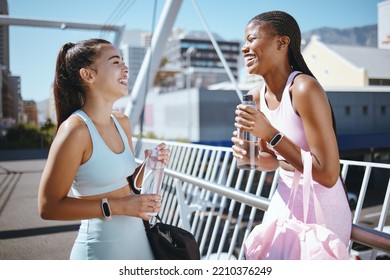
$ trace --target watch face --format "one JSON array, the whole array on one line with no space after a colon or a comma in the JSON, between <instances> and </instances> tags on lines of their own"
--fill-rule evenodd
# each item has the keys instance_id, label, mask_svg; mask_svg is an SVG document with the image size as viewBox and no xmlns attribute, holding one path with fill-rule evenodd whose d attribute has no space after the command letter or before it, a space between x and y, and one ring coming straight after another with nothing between
<instances>
[{"instance_id":1,"label":"watch face","mask_svg":"<svg viewBox=\"0 0 390 280\"><path fill-rule=\"evenodd\" d=\"M103 213L105 217L109 217L111 215L108 203L107 202L103 202L102 205Z\"/></svg>"},{"instance_id":2,"label":"watch face","mask_svg":"<svg viewBox=\"0 0 390 280\"><path fill-rule=\"evenodd\" d=\"M270 144L273 145L274 145L281 139L282 135L281 134L277 134L272 140Z\"/></svg>"}]
</instances>

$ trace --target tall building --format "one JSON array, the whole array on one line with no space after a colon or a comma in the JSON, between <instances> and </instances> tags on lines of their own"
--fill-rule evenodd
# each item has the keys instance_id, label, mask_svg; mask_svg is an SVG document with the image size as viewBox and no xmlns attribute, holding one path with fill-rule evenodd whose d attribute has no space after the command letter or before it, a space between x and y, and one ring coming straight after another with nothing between
<instances>
[{"instance_id":1,"label":"tall building","mask_svg":"<svg viewBox=\"0 0 390 280\"><path fill-rule=\"evenodd\" d=\"M129 71L129 79L128 77L129 90L131 91L134 85L145 56L146 52L146 48L141 46L133 46L125 44L127 45L121 45L121 51L123 58L123 59L128 66L130 70Z\"/></svg>"},{"instance_id":2,"label":"tall building","mask_svg":"<svg viewBox=\"0 0 390 280\"><path fill-rule=\"evenodd\" d=\"M8 31L8 26L4 25L0 25L0 125L4 123L3 119L4 115L4 111L3 107L7 100L3 100L3 99L7 99L6 93L6 89L4 89L4 86L8 85L7 78L6 74L4 77L3 72L1 70L3 67L3 60L4 52L3 48L4 34L9 32ZM0 0L0 14L8 14L8 5L7 0Z\"/></svg>"},{"instance_id":3,"label":"tall building","mask_svg":"<svg viewBox=\"0 0 390 280\"><path fill-rule=\"evenodd\" d=\"M181 29L175 29L168 39L163 54L163 61L173 69L182 69L176 75L176 88L195 87L205 88L210 85L230 80L223 66L223 64L206 32L200 31L195 31L187 32ZM237 80L239 76L240 56L240 43L237 41L226 41L215 34L214 36L233 75ZM162 67L161 71L166 70Z\"/></svg>"},{"instance_id":4,"label":"tall building","mask_svg":"<svg viewBox=\"0 0 390 280\"><path fill-rule=\"evenodd\" d=\"M18 123L23 121L23 102L21 94L21 77L19 76L10 76L8 77L9 83L9 87L13 97L13 108L12 112L13 114L12 116L14 120Z\"/></svg>"},{"instance_id":5,"label":"tall building","mask_svg":"<svg viewBox=\"0 0 390 280\"><path fill-rule=\"evenodd\" d=\"M175 29L172 32L165 45L160 64L160 68L156 76L155 84L163 90L179 89L191 87L198 87L205 88L213 84L229 81L229 77L224 68L223 64L206 32L200 31L196 31L186 32L182 29ZM126 30L123 35L120 47L124 61L130 67L129 80L129 89L131 90L134 85L145 56L147 48L151 45L152 35L150 32L141 30ZM240 49L240 42L236 41L225 41L217 35L214 35L226 61L235 79L239 79L241 62Z\"/></svg>"},{"instance_id":6,"label":"tall building","mask_svg":"<svg viewBox=\"0 0 390 280\"><path fill-rule=\"evenodd\" d=\"M10 69L9 56L9 26L7 25L0 25L0 64L4 66L9 70ZM0 14L3 15L8 15L8 4L7 0L0 0Z\"/></svg>"},{"instance_id":7,"label":"tall building","mask_svg":"<svg viewBox=\"0 0 390 280\"><path fill-rule=\"evenodd\" d=\"M148 46L150 46L150 32L145 31L141 30L126 30L123 35L123 37L120 46L120 50L125 64L130 68L128 81L129 85L129 91L131 91L133 87L144 59L146 52Z\"/></svg>"},{"instance_id":8,"label":"tall building","mask_svg":"<svg viewBox=\"0 0 390 280\"><path fill-rule=\"evenodd\" d=\"M9 52L9 25L0 25L0 73L1 77L0 90L0 125L8 127L16 123L20 120L19 112L23 112L17 110L21 109L20 81L20 77L11 77L10 69ZM8 15L8 4L7 0L0 0L0 15Z\"/></svg>"},{"instance_id":9,"label":"tall building","mask_svg":"<svg viewBox=\"0 0 390 280\"><path fill-rule=\"evenodd\" d=\"M35 101L33 100L27 100L23 102L24 104L24 111L26 115L26 122L29 123L34 123L36 126L38 123L38 116L37 105Z\"/></svg>"},{"instance_id":10,"label":"tall building","mask_svg":"<svg viewBox=\"0 0 390 280\"><path fill-rule=\"evenodd\" d=\"M386 0L377 4L378 6L378 48L383 49L390 49L390 0Z\"/></svg>"}]
</instances>

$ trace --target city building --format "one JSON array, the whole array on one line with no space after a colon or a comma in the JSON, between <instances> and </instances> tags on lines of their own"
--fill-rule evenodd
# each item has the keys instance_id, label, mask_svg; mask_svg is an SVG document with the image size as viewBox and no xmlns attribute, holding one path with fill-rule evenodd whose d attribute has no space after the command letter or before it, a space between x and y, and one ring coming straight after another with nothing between
<instances>
[{"instance_id":1,"label":"city building","mask_svg":"<svg viewBox=\"0 0 390 280\"><path fill-rule=\"evenodd\" d=\"M0 127L7 128L21 121L23 117L23 110L20 86L20 77L11 75L10 69L9 52L9 25L0 25L0 95ZM0 0L0 15L8 15L8 4L7 0Z\"/></svg>"},{"instance_id":2,"label":"city building","mask_svg":"<svg viewBox=\"0 0 390 280\"><path fill-rule=\"evenodd\" d=\"M172 32L165 45L159 69L156 75L154 84L162 91L192 87L197 87L206 88L207 86L230 80L217 53L211 41L206 32L200 31L195 31L187 32L182 29L175 29ZM150 32L141 30L126 30L123 35L120 47L125 63L129 66L130 70L129 77L129 91L131 91L140 70L147 48L150 46L152 37ZM215 34L217 42L230 69L234 77L238 80L242 63L242 59L240 55L240 43L237 41L226 41Z\"/></svg>"},{"instance_id":3,"label":"city building","mask_svg":"<svg viewBox=\"0 0 390 280\"><path fill-rule=\"evenodd\" d=\"M302 53L308 66L316 77L324 87L361 87L378 85L383 86L390 86L390 63L383 63L390 60L390 49L385 49L357 46L336 45L323 43L317 36L313 36L311 40L304 49Z\"/></svg>"},{"instance_id":4,"label":"city building","mask_svg":"<svg viewBox=\"0 0 390 280\"><path fill-rule=\"evenodd\" d=\"M33 100L25 100L24 102L23 100L24 113L25 111L26 118L24 122L27 123L32 123L36 125L38 124L38 114L37 105L35 101Z\"/></svg>"},{"instance_id":5,"label":"city building","mask_svg":"<svg viewBox=\"0 0 390 280\"><path fill-rule=\"evenodd\" d=\"M163 53L164 66L160 69L159 73L166 71L173 73L175 85L177 89L195 87L206 88L210 85L222 82L229 81L228 75L218 54L206 32L202 31L192 31L188 32L181 29L174 29L166 43ZM241 65L240 62L241 57L240 52L240 42L236 41L227 41L220 38L217 34L213 34L230 70L235 79L238 79ZM172 87L171 83L168 84ZM181 69L181 71L176 70Z\"/></svg>"},{"instance_id":6,"label":"city building","mask_svg":"<svg viewBox=\"0 0 390 280\"><path fill-rule=\"evenodd\" d=\"M8 76L9 86L11 94L12 92L13 98L13 107L12 114L13 112L12 118L16 121L14 122L19 123L23 121L23 112L24 114L23 107L23 102L21 92L21 77L19 76Z\"/></svg>"},{"instance_id":7,"label":"city building","mask_svg":"<svg viewBox=\"0 0 390 280\"><path fill-rule=\"evenodd\" d=\"M390 49L390 1L386 0L377 4L378 6L378 48L383 49Z\"/></svg>"},{"instance_id":8,"label":"city building","mask_svg":"<svg viewBox=\"0 0 390 280\"><path fill-rule=\"evenodd\" d=\"M9 52L9 26L7 25L0 25L0 64L4 66L9 70L10 69ZM9 11L8 10L8 1L6 0L0 0L0 14L4 15L8 15Z\"/></svg>"},{"instance_id":9,"label":"city building","mask_svg":"<svg viewBox=\"0 0 390 280\"><path fill-rule=\"evenodd\" d=\"M1 87L0 91L1 97L1 103L2 107L1 112L1 118L0 120L2 125L7 126L14 124L16 122L13 111L14 109L14 97L11 91L11 87L10 87L8 70L5 66L1 65L0 64L1 70L0 69L1 83Z\"/></svg>"},{"instance_id":10,"label":"city building","mask_svg":"<svg viewBox=\"0 0 390 280\"><path fill-rule=\"evenodd\" d=\"M134 85L145 56L147 48L150 44L151 39L150 32L145 31L141 30L126 30L122 36L122 40L119 47L124 61L129 68L130 69L128 82L129 86L129 91L130 93Z\"/></svg>"},{"instance_id":11,"label":"city building","mask_svg":"<svg viewBox=\"0 0 390 280\"><path fill-rule=\"evenodd\" d=\"M390 86L390 63L386 63L390 60L390 0L386 0L377 4L378 14L378 22L377 26L378 42L376 48L370 47L354 46L330 44L324 44L318 36L313 36L302 52L306 62L316 77L324 87L351 87L382 86Z\"/></svg>"}]
</instances>

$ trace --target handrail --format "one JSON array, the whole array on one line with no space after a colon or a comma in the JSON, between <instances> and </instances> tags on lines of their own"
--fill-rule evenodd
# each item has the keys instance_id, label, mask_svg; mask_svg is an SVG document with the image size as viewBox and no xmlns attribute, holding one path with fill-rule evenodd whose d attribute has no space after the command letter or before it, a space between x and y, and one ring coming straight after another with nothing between
<instances>
[{"instance_id":1,"label":"handrail","mask_svg":"<svg viewBox=\"0 0 390 280\"><path fill-rule=\"evenodd\" d=\"M354 224L352 226L351 240L370 247L383 251L390 253L390 234L360 225Z\"/></svg>"},{"instance_id":2,"label":"handrail","mask_svg":"<svg viewBox=\"0 0 390 280\"><path fill-rule=\"evenodd\" d=\"M227 188L226 186L215 183L189 175L167 169L165 171L166 175L173 177L187 183L195 185L202 188L219 194L225 196L230 199L233 199L264 211L267 210L270 200L266 198L257 196L253 194L231 188Z\"/></svg>"},{"instance_id":3,"label":"handrail","mask_svg":"<svg viewBox=\"0 0 390 280\"><path fill-rule=\"evenodd\" d=\"M253 194L231 188L218 184L178 172L166 169L165 174L172 177L189 184L193 184L199 187L227 197L228 198L233 199L264 211L266 211L271 200L261 197L259 197ZM360 225L352 224L351 240L370 247L390 253L390 234Z\"/></svg>"},{"instance_id":4,"label":"handrail","mask_svg":"<svg viewBox=\"0 0 390 280\"><path fill-rule=\"evenodd\" d=\"M279 176L279 169L269 172L255 170L247 171L238 169L236 159L233 155L230 147L213 146L169 141L164 141L171 152L171 160L167 166L164 181L162 206L160 211L163 221L181 226L192 231L200 244L203 259L230 259L234 258L243 259L243 242L248 236L253 227L261 222L264 214L276 189ZM347 183L354 182L354 190L359 192L356 196L355 204L350 205L353 210L352 231L349 246L351 257L360 249L355 247L356 243L373 248L370 259L375 259L377 251L390 252L390 234L383 233L390 207L390 179L387 174L390 170L390 164L384 164L372 162L362 162L340 159L342 167L341 176ZM136 158L143 158L143 151L154 147L159 144L162 140L139 138L133 138ZM373 214L370 209L364 207L366 194L381 187L381 204L371 210L378 212ZM348 193L350 198L354 199L352 193ZM378 219L372 216L378 214ZM387 193L382 196L383 190Z\"/></svg>"}]
</instances>

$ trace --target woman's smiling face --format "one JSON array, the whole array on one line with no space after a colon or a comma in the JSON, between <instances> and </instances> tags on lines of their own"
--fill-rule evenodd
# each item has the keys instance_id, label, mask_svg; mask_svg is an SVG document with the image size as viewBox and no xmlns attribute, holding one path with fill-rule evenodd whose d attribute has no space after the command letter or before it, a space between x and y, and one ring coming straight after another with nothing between
<instances>
[{"instance_id":1,"label":"woman's smiling face","mask_svg":"<svg viewBox=\"0 0 390 280\"><path fill-rule=\"evenodd\" d=\"M246 66L248 70L248 73L261 75L269 69L277 60L275 55L278 55L277 48L277 42L278 36L272 33L273 29L271 25L263 23L256 21L251 21L247 26L245 30L245 43L241 50L244 56Z\"/></svg>"},{"instance_id":2,"label":"woman's smiling face","mask_svg":"<svg viewBox=\"0 0 390 280\"><path fill-rule=\"evenodd\" d=\"M101 55L97 60L94 65L97 71L96 82L98 84L98 88L103 89L109 92L117 92L120 96L124 96L128 94L128 77L129 69L124 63L119 51L115 47L111 45L105 45L101 47Z\"/></svg>"}]
</instances>

